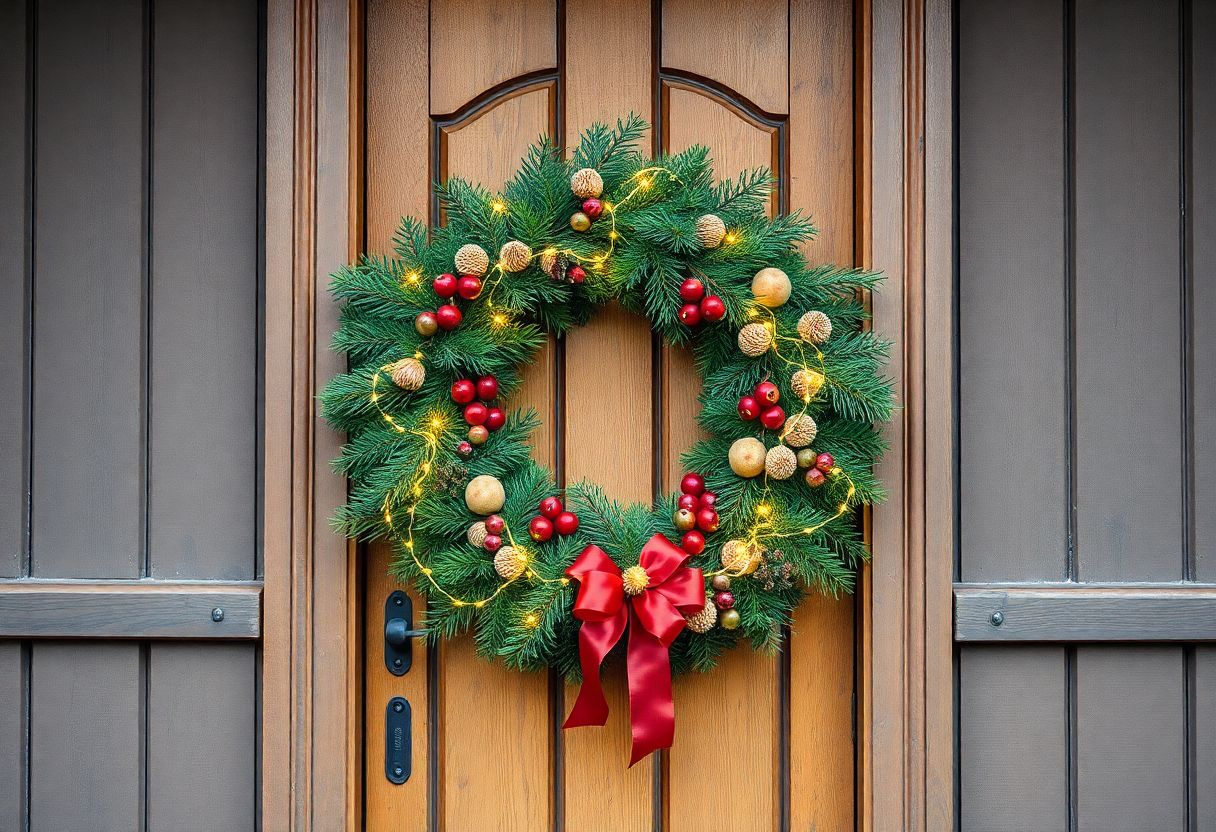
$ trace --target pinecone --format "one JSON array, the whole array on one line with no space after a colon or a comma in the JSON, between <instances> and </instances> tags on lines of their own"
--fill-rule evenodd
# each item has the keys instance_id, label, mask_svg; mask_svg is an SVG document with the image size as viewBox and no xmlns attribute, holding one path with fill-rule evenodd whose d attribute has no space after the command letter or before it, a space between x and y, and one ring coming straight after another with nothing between
<instances>
[{"instance_id":1,"label":"pinecone","mask_svg":"<svg viewBox=\"0 0 1216 832\"><path fill-rule=\"evenodd\" d=\"M454 261L457 272L464 275L481 276L489 269L489 256L481 246L469 243L461 246L457 251L454 257Z\"/></svg>"},{"instance_id":2,"label":"pinecone","mask_svg":"<svg viewBox=\"0 0 1216 832\"><path fill-rule=\"evenodd\" d=\"M814 440L817 434L817 425L812 417L804 413L793 415L786 419L781 437L782 441L793 448L801 448L810 445Z\"/></svg>"},{"instance_id":3,"label":"pinecone","mask_svg":"<svg viewBox=\"0 0 1216 832\"><path fill-rule=\"evenodd\" d=\"M718 614L716 606L711 596L707 595L702 610L690 616L685 617L686 625L689 630L695 633L704 633L712 629L717 622Z\"/></svg>"},{"instance_id":4,"label":"pinecone","mask_svg":"<svg viewBox=\"0 0 1216 832\"><path fill-rule=\"evenodd\" d=\"M424 366L416 359L411 357L399 360L388 367L390 377L395 385L404 390L413 392L419 390L424 383L426 374Z\"/></svg>"},{"instance_id":5,"label":"pinecone","mask_svg":"<svg viewBox=\"0 0 1216 832\"><path fill-rule=\"evenodd\" d=\"M757 323L749 323L742 327L738 335L738 346L743 353L750 357L757 357L764 354L771 346L773 339L771 331L764 325Z\"/></svg>"},{"instance_id":6,"label":"pinecone","mask_svg":"<svg viewBox=\"0 0 1216 832\"><path fill-rule=\"evenodd\" d=\"M720 561L723 568L734 576L750 574L760 565L762 552L756 544L749 544L742 540L734 539L726 542L721 549Z\"/></svg>"},{"instance_id":7,"label":"pinecone","mask_svg":"<svg viewBox=\"0 0 1216 832\"><path fill-rule=\"evenodd\" d=\"M797 461L795 453L788 447L784 445L776 445L766 453L766 472L769 478L780 480L785 480L792 476L797 469Z\"/></svg>"},{"instance_id":8,"label":"pinecone","mask_svg":"<svg viewBox=\"0 0 1216 832\"><path fill-rule=\"evenodd\" d=\"M823 374L818 371L810 369L802 369L795 372L791 378L791 386L795 393L802 401L807 402L811 401L823 386L825 379Z\"/></svg>"},{"instance_id":9,"label":"pinecone","mask_svg":"<svg viewBox=\"0 0 1216 832\"><path fill-rule=\"evenodd\" d=\"M500 249L499 260L504 270L508 272L519 272L526 268L531 261L533 251L525 244L515 239L504 244Z\"/></svg>"},{"instance_id":10,"label":"pinecone","mask_svg":"<svg viewBox=\"0 0 1216 832\"><path fill-rule=\"evenodd\" d=\"M479 521L472 524L467 531L467 539L470 544L477 548L481 548L483 545L488 533L484 522Z\"/></svg>"},{"instance_id":11,"label":"pinecone","mask_svg":"<svg viewBox=\"0 0 1216 832\"><path fill-rule=\"evenodd\" d=\"M581 199L597 198L602 194L604 185L602 178L598 172L591 168L584 168L575 172L571 178L571 188L574 194Z\"/></svg>"},{"instance_id":12,"label":"pinecone","mask_svg":"<svg viewBox=\"0 0 1216 832\"><path fill-rule=\"evenodd\" d=\"M696 222L696 235L703 248L712 249L718 247L722 243L726 233L725 224L721 218L714 214L706 214L699 217Z\"/></svg>"},{"instance_id":13,"label":"pinecone","mask_svg":"<svg viewBox=\"0 0 1216 832\"><path fill-rule=\"evenodd\" d=\"M510 545L502 546L494 555L494 567L499 576L506 580L513 580L522 575L527 565L527 554Z\"/></svg>"},{"instance_id":14,"label":"pinecone","mask_svg":"<svg viewBox=\"0 0 1216 832\"><path fill-rule=\"evenodd\" d=\"M543 252L540 256L540 265L542 270L552 279L556 281L571 283L567 273L573 263L571 259L563 253L551 249Z\"/></svg>"},{"instance_id":15,"label":"pinecone","mask_svg":"<svg viewBox=\"0 0 1216 832\"><path fill-rule=\"evenodd\" d=\"M832 331L832 324L830 319L824 312L814 310L804 314L800 319L797 325L797 331L804 340L814 344L823 344L830 338Z\"/></svg>"}]
</instances>

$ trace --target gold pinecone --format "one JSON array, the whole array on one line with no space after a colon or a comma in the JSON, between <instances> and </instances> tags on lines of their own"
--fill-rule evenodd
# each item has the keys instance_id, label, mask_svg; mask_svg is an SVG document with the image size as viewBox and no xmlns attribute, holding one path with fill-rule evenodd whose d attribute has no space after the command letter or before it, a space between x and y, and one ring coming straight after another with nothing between
<instances>
[{"instance_id":1,"label":"gold pinecone","mask_svg":"<svg viewBox=\"0 0 1216 832\"><path fill-rule=\"evenodd\" d=\"M823 344L830 338L832 331L832 324L830 319L824 312L814 310L804 314L800 319L797 325L797 331L804 340L814 344Z\"/></svg>"},{"instance_id":2,"label":"gold pinecone","mask_svg":"<svg viewBox=\"0 0 1216 832\"><path fill-rule=\"evenodd\" d=\"M734 576L750 574L755 571L759 565L762 553L759 546L755 544L750 545L742 540L734 539L726 542L722 548L720 558L722 567Z\"/></svg>"},{"instance_id":3,"label":"gold pinecone","mask_svg":"<svg viewBox=\"0 0 1216 832\"><path fill-rule=\"evenodd\" d=\"M797 470L797 461L795 452L784 445L777 445L768 450L765 461L767 477L778 480L788 479Z\"/></svg>"},{"instance_id":4,"label":"gold pinecone","mask_svg":"<svg viewBox=\"0 0 1216 832\"><path fill-rule=\"evenodd\" d=\"M582 199L597 198L602 194L604 185L601 175L595 170L591 168L584 168L575 172L571 178L571 188L574 194Z\"/></svg>"},{"instance_id":5,"label":"gold pinecone","mask_svg":"<svg viewBox=\"0 0 1216 832\"><path fill-rule=\"evenodd\" d=\"M794 373L791 379L791 386L795 393L802 401L807 402L811 401L823 386L825 378L821 372L810 369L800 369Z\"/></svg>"},{"instance_id":6,"label":"gold pinecone","mask_svg":"<svg viewBox=\"0 0 1216 832\"><path fill-rule=\"evenodd\" d=\"M726 232L725 222L715 214L706 214L699 217L696 221L696 235L703 248L712 249L718 247L723 242Z\"/></svg>"},{"instance_id":7,"label":"gold pinecone","mask_svg":"<svg viewBox=\"0 0 1216 832\"><path fill-rule=\"evenodd\" d=\"M742 327L738 335L738 346L745 355L752 357L757 357L765 353L771 346L773 339L772 332L765 326L759 323L749 323Z\"/></svg>"},{"instance_id":8,"label":"gold pinecone","mask_svg":"<svg viewBox=\"0 0 1216 832\"><path fill-rule=\"evenodd\" d=\"M781 437L782 441L793 448L801 448L810 445L814 440L817 434L817 424L810 415L803 413L792 415L786 419Z\"/></svg>"},{"instance_id":9,"label":"gold pinecone","mask_svg":"<svg viewBox=\"0 0 1216 832\"><path fill-rule=\"evenodd\" d=\"M522 575L527 565L528 560L525 552L507 544L501 547L494 555L494 567L497 573L505 580L513 580Z\"/></svg>"},{"instance_id":10,"label":"gold pinecone","mask_svg":"<svg viewBox=\"0 0 1216 832\"><path fill-rule=\"evenodd\" d=\"M484 522L479 521L472 524L467 531L467 540L473 547L481 548L483 545L488 533Z\"/></svg>"},{"instance_id":11,"label":"gold pinecone","mask_svg":"<svg viewBox=\"0 0 1216 832\"><path fill-rule=\"evenodd\" d=\"M457 272L464 275L481 276L489 269L489 256L481 246L470 243L461 246L455 254L454 261Z\"/></svg>"},{"instance_id":12,"label":"gold pinecone","mask_svg":"<svg viewBox=\"0 0 1216 832\"><path fill-rule=\"evenodd\" d=\"M711 596L707 595L702 609L698 612L685 618L687 628L694 633L705 633L714 627L717 622L718 614L716 606Z\"/></svg>"},{"instance_id":13,"label":"gold pinecone","mask_svg":"<svg viewBox=\"0 0 1216 832\"><path fill-rule=\"evenodd\" d=\"M424 366L416 359L411 357L400 360L394 363L388 368L391 379L395 385L407 391L417 391L424 383L426 374Z\"/></svg>"},{"instance_id":14,"label":"gold pinecone","mask_svg":"<svg viewBox=\"0 0 1216 832\"><path fill-rule=\"evenodd\" d=\"M529 265L532 255L531 249L524 243L513 239L502 246L499 253L499 259L503 269L508 272L520 272Z\"/></svg>"},{"instance_id":15,"label":"gold pinecone","mask_svg":"<svg viewBox=\"0 0 1216 832\"><path fill-rule=\"evenodd\" d=\"M649 576L644 568L639 565L635 565L628 568L623 572L622 577L623 587L626 594L632 596L640 595L647 587L650 581Z\"/></svg>"}]
</instances>

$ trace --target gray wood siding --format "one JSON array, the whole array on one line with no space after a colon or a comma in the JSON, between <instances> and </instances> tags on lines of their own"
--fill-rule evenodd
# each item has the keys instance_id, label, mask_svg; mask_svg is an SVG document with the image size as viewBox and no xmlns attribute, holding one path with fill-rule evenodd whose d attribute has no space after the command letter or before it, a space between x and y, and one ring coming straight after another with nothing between
<instances>
[{"instance_id":1,"label":"gray wood siding","mask_svg":"<svg viewBox=\"0 0 1216 832\"><path fill-rule=\"evenodd\" d=\"M1216 143L1216 2L1202 2L1193 4L1190 39L1192 147L1210 150L1191 154L1191 188L1188 194L1191 223L1189 238L1191 250L1187 265L1191 275L1193 341L1191 379L1206 379L1207 383L1194 385L1191 409L1194 486L1192 512L1194 527L1191 555L1196 580L1216 582L1216 384L1210 381L1216 374L1216 153L1210 151Z\"/></svg>"}]
</instances>

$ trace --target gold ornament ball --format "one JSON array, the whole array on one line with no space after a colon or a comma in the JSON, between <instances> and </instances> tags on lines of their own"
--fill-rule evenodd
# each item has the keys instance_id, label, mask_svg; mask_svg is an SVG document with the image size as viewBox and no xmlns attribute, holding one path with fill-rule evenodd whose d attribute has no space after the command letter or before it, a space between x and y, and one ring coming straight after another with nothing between
<instances>
[{"instance_id":1,"label":"gold ornament ball","mask_svg":"<svg viewBox=\"0 0 1216 832\"><path fill-rule=\"evenodd\" d=\"M731 583L729 576L724 574L714 575L711 581L711 585L714 590L721 591L725 591L730 589Z\"/></svg>"},{"instance_id":2,"label":"gold ornament ball","mask_svg":"<svg viewBox=\"0 0 1216 832\"><path fill-rule=\"evenodd\" d=\"M646 589L650 582L649 576L644 568L639 565L628 567L622 574L622 580L624 592L628 595L632 596L636 596L640 594Z\"/></svg>"},{"instance_id":3,"label":"gold ornament ball","mask_svg":"<svg viewBox=\"0 0 1216 832\"><path fill-rule=\"evenodd\" d=\"M424 383L426 374L424 366L417 360L413 358L405 358L396 362L389 367L389 374L394 384L405 391L417 391Z\"/></svg>"},{"instance_id":4,"label":"gold ornament ball","mask_svg":"<svg viewBox=\"0 0 1216 832\"><path fill-rule=\"evenodd\" d=\"M767 452L765 463L765 469L768 477L777 480L785 480L792 476L797 469L797 460L794 451L784 445L776 445Z\"/></svg>"},{"instance_id":5,"label":"gold ornament ball","mask_svg":"<svg viewBox=\"0 0 1216 832\"><path fill-rule=\"evenodd\" d=\"M513 239L502 246L499 253L499 260L504 270L508 272L519 272L526 268L531 260L532 252L529 246L522 242Z\"/></svg>"},{"instance_id":6,"label":"gold ornament ball","mask_svg":"<svg viewBox=\"0 0 1216 832\"><path fill-rule=\"evenodd\" d=\"M721 626L727 630L735 630L741 623L740 615L738 610L732 608L724 611L721 615L720 620Z\"/></svg>"},{"instance_id":7,"label":"gold ornament ball","mask_svg":"<svg viewBox=\"0 0 1216 832\"><path fill-rule=\"evenodd\" d=\"M795 393L802 401L807 402L812 400L822 387L825 381L824 375L817 370L809 369L800 369L794 373L791 379L791 386Z\"/></svg>"},{"instance_id":8,"label":"gold ornament ball","mask_svg":"<svg viewBox=\"0 0 1216 832\"><path fill-rule=\"evenodd\" d=\"M717 248L724 240L726 233L725 224L721 218L714 214L706 214L699 217L696 222L696 235L698 240L704 248L709 249Z\"/></svg>"},{"instance_id":9,"label":"gold ornament ball","mask_svg":"<svg viewBox=\"0 0 1216 832\"><path fill-rule=\"evenodd\" d=\"M591 168L584 168L575 172L571 178L571 191L581 199L596 198L600 197L603 191L604 184L601 175L595 170Z\"/></svg>"},{"instance_id":10,"label":"gold ornament ball","mask_svg":"<svg viewBox=\"0 0 1216 832\"><path fill-rule=\"evenodd\" d=\"M796 414L787 418L783 430L782 441L793 448L802 448L811 444L817 435L817 425L812 417L806 414Z\"/></svg>"},{"instance_id":11,"label":"gold ornament ball","mask_svg":"<svg viewBox=\"0 0 1216 832\"><path fill-rule=\"evenodd\" d=\"M739 348L744 354L750 357L757 357L764 354L772 345L773 337L769 328L759 323L750 323L745 325L740 329L737 340Z\"/></svg>"},{"instance_id":12,"label":"gold ornament ball","mask_svg":"<svg viewBox=\"0 0 1216 832\"><path fill-rule=\"evenodd\" d=\"M688 509L681 508L674 513L673 520L673 524L681 531L688 531L692 529L696 526L696 516L694 512Z\"/></svg>"},{"instance_id":13,"label":"gold ornament ball","mask_svg":"<svg viewBox=\"0 0 1216 832\"><path fill-rule=\"evenodd\" d=\"M429 337L435 334L438 329L438 323L435 314L428 311L419 313L416 317L415 322L415 328L417 333L424 337Z\"/></svg>"},{"instance_id":14,"label":"gold ornament ball","mask_svg":"<svg viewBox=\"0 0 1216 832\"><path fill-rule=\"evenodd\" d=\"M813 310L802 315L797 325L797 330L800 336L807 342L818 345L824 343L830 338L832 331L832 323L829 317L821 311Z\"/></svg>"},{"instance_id":15,"label":"gold ornament ball","mask_svg":"<svg viewBox=\"0 0 1216 832\"><path fill-rule=\"evenodd\" d=\"M505 580L514 580L523 574L528 562L526 553L510 545L501 547L494 555L494 567L497 574Z\"/></svg>"},{"instance_id":16,"label":"gold ornament ball","mask_svg":"<svg viewBox=\"0 0 1216 832\"><path fill-rule=\"evenodd\" d=\"M578 211L571 215L569 223L571 228L577 232L585 232L591 228L591 220L585 213Z\"/></svg>"},{"instance_id":17,"label":"gold ornament ball","mask_svg":"<svg viewBox=\"0 0 1216 832\"><path fill-rule=\"evenodd\" d=\"M474 244L465 244L458 249L454 258L455 267L459 273L464 275L481 276L489 269L489 256L481 246Z\"/></svg>"},{"instance_id":18,"label":"gold ornament ball","mask_svg":"<svg viewBox=\"0 0 1216 832\"><path fill-rule=\"evenodd\" d=\"M467 531L466 537L469 543L474 547L481 548L488 534L485 523L481 521L479 521L472 524Z\"/></svg>"},{"instance_id":19,"label":"gold ornament ball","mask_svg":"<svg viewBox=\"0 0 1216 832\"><path fill-rule=\"evenodd\" d=\"M757 302L767 307L773 308L782 306L789 299L792 289L791 283L785 272L777 268L769 267L760 270L754 275L752 283L752 292Z\"/></svg>"},{"instance_id":20,"label":"gold ornament ball","mask_svg":"<svg viewBox=\"0 0 1216 832\"><path fill-rule=\"evenodd\" d=\"M754 437L745 437L737 440L730 447L728 454L728 459L731 469L739 476L748 478L757 476L764 470L765 466L766 449L763 443Z\"/></svg>"},{"instance_id":21,"label":"gold ornament ball","mask_svg":"<svg viewBox=\"0 0 1216 832\"><path fill-rule=\"evenodd\" d=\"M686 626L690 631L700 634L707 632L717 623L718 613L716 605L711 597L707 595L702 609L693 615L685 617Z\"/></svg>"},{"instance_id":22,"label":"gold ornament ball","mask_svg":"<svg viewBox=\"0 0 1216 832\"><path fill-rule=\"evenodd\" d=\"M744 541L736 539L728 541L723 545L720 555L721 566L733 575L738 576L750 574L756 570L761 562L762 552L758 544L749 544ZM727 578L727 588L729 588L729 578Z\"/></svg>"},{"instance_id":23,"label":"gold ornament ball","mask_svg":"<svg viewBox=\"0 0 1216 832\"><path fill-rule=\"evenodd\" d=\"M797 451L797 461L800 468L806 469L815 466L817 459L817 452L810 448L804 448Z\"/></svg>"},{"instance_id":24,"label":"gold ornament ball","mask_svg":"<svg viewBox=\"0 0 1216 832\"><path fill-rule=\"evenodd\" d=\"M470 443L474 445L482 445L489 439L489 430L483 425L475 425L470 427L467 436Z\"/></svg>"},{"instance_id":25,"label":"gold ornament ball","mask_svg":"<svg viewBox=\"0 0 1216 832\"><path fill-rule=\"evenodd\" d=\"M500 480L490 475L480 475L470 480L465 489L465 502L470 511L484 516L497 512L503 507L505 500L505 492Z\"/></svg>"}]
</instances>

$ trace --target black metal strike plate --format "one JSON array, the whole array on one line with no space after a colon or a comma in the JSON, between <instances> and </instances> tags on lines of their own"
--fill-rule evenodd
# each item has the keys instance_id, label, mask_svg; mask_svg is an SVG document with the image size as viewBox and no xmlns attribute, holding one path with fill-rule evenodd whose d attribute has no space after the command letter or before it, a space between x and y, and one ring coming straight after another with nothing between
<instances>
[{"instance_id":1,"label":"black metal strike plate","mask_svg":"<svg viewBox=\"0 0 1216 832\"><path fill-rule=\"evenodd\" d=\"M405 783L411 775L412 742L411 737L411 708L409 703L404 697L394 697L389 702L386 710L385 735L386 746L385 761L385 775L389 782L399 785Z\"/></svg>"},{"instance_id":2,"label":"black metal strike plate","mask_svg":"<svg viewBox=\"0 0 1216 832\"><path fill-rule=\"evenodd\" d=\"M412 629L412 601L405 592L398 590L389 595L385 605L384 646L384 656L386 669L394 675L401 676L408 672L412 665L412 638L425 636L426 631Z\"/></svg>"}]
</instances>

